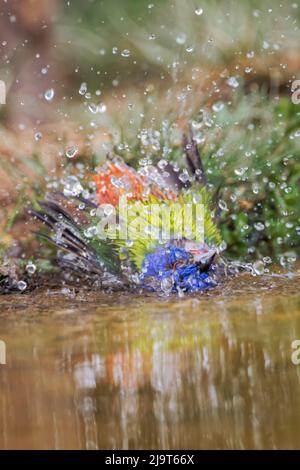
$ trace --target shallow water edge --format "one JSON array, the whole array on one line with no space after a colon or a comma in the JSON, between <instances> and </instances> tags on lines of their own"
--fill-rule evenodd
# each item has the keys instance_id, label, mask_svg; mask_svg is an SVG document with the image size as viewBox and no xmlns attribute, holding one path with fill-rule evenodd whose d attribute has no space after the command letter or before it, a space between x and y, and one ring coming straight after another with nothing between
<instances>
[{"instance_id":1,"label":"shallow water edge","mask_svg":"<svg viewBox=\"0 0 300 470\"><path fill-rule=\"evenodd\" d=\"M0 339L6 342L8 364L0 366L0 449L135 449L300 448L298 425L300 418L300 399L297 391L300 384L300 366L294 365L291 359L293 341L300 338L300 311L299 272L287 276L256 276L242 275L229 280L216 289L200 295L166 298L151 294L132 295L78 292L63 296L60 289L38 290L28 294L2 296L0 300Z\"/></svg>"}]
</instances>

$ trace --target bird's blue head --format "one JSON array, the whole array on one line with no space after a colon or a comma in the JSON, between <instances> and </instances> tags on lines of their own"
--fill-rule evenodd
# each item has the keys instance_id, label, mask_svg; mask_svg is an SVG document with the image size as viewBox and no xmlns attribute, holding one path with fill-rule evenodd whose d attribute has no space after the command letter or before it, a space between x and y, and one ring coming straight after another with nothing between
<instances>
[{"instance_id":1,"label":"bird's blue head","mask_svg":"<svg viewBox=\"0 0 300 470\"><path fill-rule=\"evenodd\" d=\"M150 290L161 290L167 292L176 292L180 291L189 292L193 292L205 290L215 286L216 282L211 276L208 269L203 271L200 267L200 263L184 248L178 247L173 244L169 244L163 247L159 247L155 252L146 255L142 264L142 271L140 278L142 285Z\"/></svg>"}]
</instances>

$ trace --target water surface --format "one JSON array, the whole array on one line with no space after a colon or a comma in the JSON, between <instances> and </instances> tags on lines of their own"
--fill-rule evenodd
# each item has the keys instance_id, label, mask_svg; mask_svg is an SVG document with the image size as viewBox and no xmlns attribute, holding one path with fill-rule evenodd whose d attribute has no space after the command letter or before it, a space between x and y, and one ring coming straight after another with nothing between
<instances>
[{"instance_id":1,"label":"water surface","mask_svg":"<svg viewBox=\"0 0 300 470\"><path fill-rule=\"evenodd\" d=\"M123 449L282 448L300 448L300 366L293 366L291 342L300 338L300 276L296 273L290 277L255 277L243 275L229 281L223 286L203 295L165 298L150 294L136 295L77 292L73 295L62 295L60 289L35 291L24 295L2 296L0 300L0 338L7 344L7 364L0 366L0 449L7 449Z\"/></svg>"}]
</instances>

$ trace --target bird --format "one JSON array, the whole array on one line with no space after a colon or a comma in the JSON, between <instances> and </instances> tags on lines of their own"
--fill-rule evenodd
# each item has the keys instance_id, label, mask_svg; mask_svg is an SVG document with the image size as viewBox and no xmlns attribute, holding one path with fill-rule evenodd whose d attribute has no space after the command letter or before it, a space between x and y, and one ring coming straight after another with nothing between
<instances>
[{"instance_id":1,"label":"bird","mask_svg":"<svg viewBox=\"0 0 300 470\"><path fill-rule=\"evenodd\" d=\"M182 145L186 166L183 170L175 164L163 159L156 164L149 162L136 170L115 154L108 155L105 163L94 172L86 175L80 180L75 176L70 176L68 190L48 192L40 202L38 211L31 209L31 214L42 222L45 227L38 232L40 237L58 247L58 261L62 270L68 270L89 279L97 279L98 285L127 286L133 285L146 290L167 293L199 292L215 287L218 283L217 271L220 260L221 233L217 225L212 199L202 161L197 145L190 130L190 135L184 134ZM195 210L200 204L202 209L195 218ZM197 220L202 224L203 231L200 230Z\"/></svg>"}]
</instances>

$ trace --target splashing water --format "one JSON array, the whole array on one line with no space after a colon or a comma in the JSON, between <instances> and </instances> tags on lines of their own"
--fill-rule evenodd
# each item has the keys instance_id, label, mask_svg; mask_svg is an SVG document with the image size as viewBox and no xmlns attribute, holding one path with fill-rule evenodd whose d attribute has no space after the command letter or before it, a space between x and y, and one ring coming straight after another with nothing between
<instances>
[{"instance_id":1,"label":"splashing water","mask_svg":"<svg viewBox=\"0 0 300 470\"><path fill-rule=\"evenodd\" d=\"M75 156L78 152L78 148L76 146L72 146L70 147L66 150L66 154L67 158L71 158L70 159L75 157Z\"/></svg>"},{"instance_id":2,"label":"splashing water","mask_svg":"<svg viewBox=\"0 0 300 470\"><path fill-rule=\"evenodd\" d=\"M46 100L46 101L51 102L53 99L55 95L54 89L52 88L51 88L47 90L46 91L44 95L44 96Z\"/></svg>"}]
</instances>

